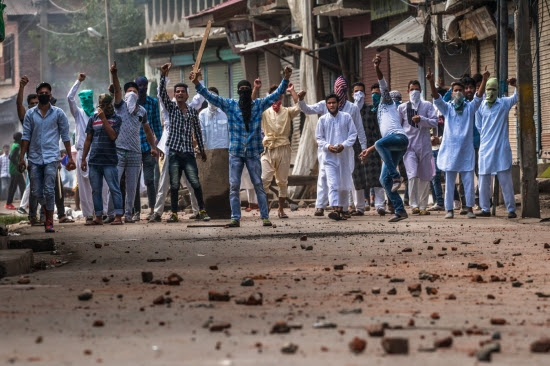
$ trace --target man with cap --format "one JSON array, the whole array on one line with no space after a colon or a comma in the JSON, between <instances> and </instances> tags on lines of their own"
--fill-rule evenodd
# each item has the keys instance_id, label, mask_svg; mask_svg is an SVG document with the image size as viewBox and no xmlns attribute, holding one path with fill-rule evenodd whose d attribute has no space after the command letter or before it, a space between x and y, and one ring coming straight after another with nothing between
<instances>
[{"instance_id":1,"label":"man with cap","mask_svg":"<svg viewBox=\"0 0 550 366\"><path fill-rule=\"evenodd\" d=\"M361 164L359 160L355 158L362 150L366 149L366 137L363 122L359 108L354 104L348 100L347 95L348 86L347 82L343 76L339 76L334 83L334 92L339 98L338 107L338 111L345 112L351 115L357 134L357 139L354 145L354 154L349 154L355 159L352 163L354 167L352 174L355 191L354 189L353 196L357 213L361 216L365 210L365 200L364 191L366 179L366 169ZM324 165L322 159L323 153L318 150L319 166L319 175L317 189L316 216L322 216L328 199L328 186L326 182L326 175L322 170ZM298 94L301 98L298 104L302 112L306 114L316 114L323 115L329 112L325 100L319 102L313 105L307 105L303 98L306 93L302 92ZM340 199L344 200L344 196Z\"/></svg>"},{"instance_id":2,"label":"man with cap","mask_svg":"<svg viewBox=\"0 0 550 366\"><path fill-rule=\"evenodd\" d=\"M237 86L239 97L238 101L228 98L223 98L210 92L203 86L199 84L200 70L196 73L192 72L190 78L195 85L197 92L204 96L206 100L226 113L228 117L230 138L229 152L231 222L225 227L239 227L241 215L240 200L240 191L242 171L246 165L256 192L263 226L272 226L269 217L267 200L261 177L262 171L260 157L264 150L262 142L261 123L262 113L280 98L287 89L292 71L291 67L285 67L283 79L275 92L264 98L252 99L252 84L246 80L240 81Z\"/></svg>"},{"instance_id":3,"label":"man with cap","mask_svg":"<svg viewBox=\"0 0 550 366\"><path fill-rule=\"evenodd\" d=\"M153 214L155 203L159 178L160 174L158 162L151 154L152 146L148 141L143 125L140 129L140 136L142 159L142 171L144 183L147 188L148 205L150 209L150 214L148 218ZM146 110L148 123L155 136L156 140L160 141L162 134L162 126L160 117L158 99L147 95L148 85L148 79L144 76L140 76L134 80L138 88L138 104ZM134 215L133 219L139 221L141 209L140 188L140 179L138 179L135 198L134 209Z\"/></svg>"},{"instance_id":4,"label":"man with cap","mask_svg":"<svg viewBox=\"0 0 550 366\"><path fill-rule=\"evenodd\" d=\"M79 73L77 80L70 90L67 96L70 110L75 120L75 147L77 151L77 162L81 161L84 146L84 142L86 138L86 130L89 118L93 116L95 112L93 94L93 90L83 90L77 93L80 100L81 107L78 107L75 97L81 84L86 78L86 73ZM81 164L78 164L76 169L78 186L78 192L82 214L86 219L87 223L93 220L93 214L92 189L88 172L82 171Z\"/></svg>"},{"instance_id":5,"label":"man with cap","mask_svg":"<svg viewBox=\"0 0 550 366\"><path fill-rule=\"evenodd\" d=\"M114 62L110 69L113 80L114 90L114 105L116 114L121 117L122 121L121 127L116 140L118 160L118 170L119 182L125 172L125 223L134 223L132 216L132 210L134 205L135 193L140 173L142 157L139 131L142 126L149 142L152 146L151 153L155 158L158 155L154 136L148 123L147 112L143 107L137 104L138 94L138 87L136 83L132 81L128 82L124 85L124 97L123 97L117 72L116 62ZM114 214L113 200L109 200L109 222L114 220Z\"/></svg>"},{"instance_id":6,"label":"man with cap","mask_svg":"<svg viewBox=\"0 0 550 366\"><path fill-rule=\"evenodd\" d=\"M476 126L480 134L479 165L479 186L481 211L476 213L477 216L490 217L490 189L492 176L497 175L504 199L508 212L508 218L517 218L511 169L512 163L512 153L509 141L508 116L510 110L518 101L517 88L511 97L504 97L498 98L498 80L494 77L486 82L486 98L476 113ZM507 81L509 85L516 87L516 79L512 78Z\"/></svg>"},{"instance_id":7,"label":"man with cap","mask_svg":"<svg viewBox=\"0 0 550 366\"><path fill-rule=\"evenodd\" d=\"M53 225L53 217L55 201L55 182L60 159L59 142L60 136L64 144L68 157L67 170L72 170L76 168L72 157L69 133L69 124L66 116L62 109L51 105L50 101L52 88L50 84L43 82L35 88L39 101L39 105L27 111L24 118L23 127L22 147L19 166L21 171L25 171L26 165L24 155L28 153L29 168L31 172L31 192L42 206L45 212L45 232L55 232Z\"/></svg>"}]
</instances>

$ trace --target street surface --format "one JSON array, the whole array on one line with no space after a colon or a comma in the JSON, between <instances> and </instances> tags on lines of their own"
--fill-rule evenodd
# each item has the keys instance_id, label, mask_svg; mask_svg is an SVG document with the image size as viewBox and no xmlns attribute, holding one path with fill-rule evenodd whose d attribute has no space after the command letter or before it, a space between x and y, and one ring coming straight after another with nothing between
<instances>
[{"instance_id":1,"label":"street surface","mask_svg":"<svg viewBox=\"0 0 550 366\"><path fill-rule=\"evenodd\" d=\"M27 275L29 282L14 276L0 280L0 364L73 365L214 365L237 366L337 365L346 366L373 365L477 365L476 353L484 342L494 339L500 343L501 353L492 353L492 363L500 365L550 365L550 353L531 353L530 345L550 333L550 278L550 248L550 224L534 219L507 220L501 208L496 218L469 219L456 213L455 220L445 220L443 212L391 224L373 212L341 222L313 216L313 209L299 209L286 220L274 218L275 228L260 227L259 212L244 213L241 229L214 227L226 221L197 222L186 219L177 224L128 224L121 226L84 227L83 222L55 226L57 233L46 236L42 227L14 226L21 238L55 237L57 253L35 253L35 263L43 261L46 268ZM367 328L374 334L384 332L384 337L409 339L409 355L387 355L381 345L382 337L368 335ZM368 342L363 353L353 354L348 344L356 337ZM182 278L180 285L164 284L173 272ZM209 301L209 291L222 298L229 296L229 301ZM142 282L143 271L153 273L153 283ZM93 297L86 301L77 299L89 288ZM253 286L240 286L244 278L253 279ZM451 347L433 348L436 340L442 344ZM174 284L179 282L177 275L169 279ZM282 353L283 346L295 353ZM262 305L236 304L241 302L258 303Z\"/></svg>"}]
</instances>

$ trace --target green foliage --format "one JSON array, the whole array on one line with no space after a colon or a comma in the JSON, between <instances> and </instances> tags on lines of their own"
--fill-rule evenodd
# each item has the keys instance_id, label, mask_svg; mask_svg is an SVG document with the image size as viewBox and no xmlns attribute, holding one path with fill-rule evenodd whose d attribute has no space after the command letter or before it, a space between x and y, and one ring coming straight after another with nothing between
<instances>
[{"instance_id":1,"label":"green foliage","mask_svg":"<svg viewBox=\"0 0 550 366\"><path fill-rule=\"evenodd\" d=\"M0 215L0 223L5 225L9 225L13 224L18 223L21 221L27 220L27 217L25 216L9 215Z\"/></svg>"},{"instance_id":2,"label":"green foliage","mask_svg":"<svg viewBox=\"0 0 550 366\"><path fill-rule=\"evenodd\" d=\"M87 11L79 13L73 13L68 16L69 22L65 25L56 27L53 25L48 28L60 33L80 33L72 35L48 34L49 54L51 63L57 65L66 65L73 69L85 72L90 76L103 79L108 77L107 48L105 17L105 4L103 0L83 0ZM144 6L135 4L132 0L110 0L110 14L111 36L112 59L116 60L121 81L133 80L136 76L144 74L143 57L135 53L125 54L116 54L115 49L136 46L145 39L145 25ZM86 31L87 27L92 27L104 36L104 38L92 37Z\"/></svg>"}]
</instances>

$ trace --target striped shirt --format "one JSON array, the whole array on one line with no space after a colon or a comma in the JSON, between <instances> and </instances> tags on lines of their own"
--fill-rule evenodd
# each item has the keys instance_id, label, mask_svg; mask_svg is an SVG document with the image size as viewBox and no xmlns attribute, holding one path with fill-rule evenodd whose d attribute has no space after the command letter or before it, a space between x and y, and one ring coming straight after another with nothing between
<instances>
[{"instance_id":1,"label":"striped shirt","mask_svg":"<svg viewBox=\"0 0 550 366\"><path fill-rule=\"evenodd\" d=\"M87 135L92 135L92 141L89 154L89 159L88 164L93 165L117 165L118 162L116 145L116 141L111 140L104 128L103 123L96 113L89 120L87 125L86 132ZM122 124L122 118L115 114L108 118L108 122L118 135Z\"/></svg>"},{"instance_id":2,"label":"striped shirt","mask_svg":"<svg viewBox=\"0 0 550 366\"><path fill-rule=\"evenodd\" d=\"M157 99L146 95L146 100L144 104L139 104L144 107L147 113L147 121L157 140L157 141L161 139L162 135L162 127L159 110L159 107ZM147 137L143 128L141 125L140 132L141 152L147 152L151 150L151 146L147 140Z\"/></svg>"},{"instance_id":3,"label":"striped shirt","mask_svg":"<svg viewBox=\"0 0 550 366\"><path fill-rule=\"evenodd\" d=\"M188 107L185 113L179 108L176 102L172 102L169 97L166 90L166 77L161 75L159 90L161 100L165 108L169 115L170 125L170 130L166 145L172 150L180 152L194 153L193 142L193 134L198 145L200 152L204 152L204 145L197 111L193 108Z\"/></svg>"},{"instance_id":4,"label":"striped shirt","mask_svg":"<svg viewBox=\"0 0 550 366\"><path fill-rule=\"evenodd\" d=\"M246 130L242 114L239 105L239 101L227 98L223 98L211 93L201 84L196 85L196 89L198 93L204 96L206 100L226 113L228 118L230 139L229 148L229 153L234 156L241 157L258 157L264 150L261 131L261 123L262 113L278 100L285 92L288 86L289 80L283 79L277 90L265 98L259 98L252 101L251 116L249 126L249 131Z\"/></svg>"}]
</instances>

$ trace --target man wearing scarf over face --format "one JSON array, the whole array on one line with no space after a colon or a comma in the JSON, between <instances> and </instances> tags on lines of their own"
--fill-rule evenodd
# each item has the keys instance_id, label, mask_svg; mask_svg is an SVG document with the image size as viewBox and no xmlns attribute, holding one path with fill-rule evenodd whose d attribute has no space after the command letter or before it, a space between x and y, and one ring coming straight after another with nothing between
<instances>
[{"instance_id":1,"label":"man wearing scarf over face","mask_svg":"<svg viewBox=\"0 0 550 366\"><path fill-rule=\"evenodd\" d=\"M239 101L220 97L211 93L203 86L199 84L200 68L198 73L191 73L190 78L195 85L197 92L204 96L206 100L226 113L228 117L230 138L229 151L230 189L231 220L227 227L239 227L241 215L240 200L240 192L242 169L246 165L256 192L262 220L264 226L272 226L269 217L266 195L261 178L262 171L260 157L264 150L261 132L261 121L262 113L280 98L287 89L292 70L290 67L285 67L283 79L276 91L265 98L252 99L252 86L249 81L243 80L238 83Z\"/></svg>"},{"instance_id":2,"label":"man wearing scarf over face","mask_svg":"<svg viewBox=\"0 0 550 366\"><path fill-rule=\"evenodd\" d=\"M464 85L459 82L452 83L452 101L446 102L441 98L436 88L433 74L430 69L426 77L430 84L435 106L445 118L445 126L442 143L438 155L437 164L440 169L445 172L445 208L447 212L445 218L450 219L454 218L454 191L457 174L460 173L464 185L466 200L466 209L468 218L475 218L472 208L475 203L474 179L475 157L473 142L473 134L475 114L481 104L483 95L485 91L485 86L490 74L486 69L483 75L483 81L472 102L466 100L464 94Z\"/></svg>"},{"instance_id":3,"label":"man wearing scarf over face","mask_svg":"<svg viewBox=\"0 0 550 366\"><path fill-rule=\"evenodd\" d=\"M479 168L479 183L481 211L476 216L490 217L490 189L492 176L497 174L508 213L508 218L517 218L511 169L512 161L512 153L509 141L508 118L509 111L518 101L517 89L515 89L513 96L497 98L498 92L498 81L495 77L487 80L486 89L486 98L477 112L476 117L476 126L480 133ZM508 79L508 85L516 87L516 78Z\"/></svg>"},{"instance_id":4,"label":"man wearing scarf over face","mask_svg":"<svg viewBox=\"0 0 550 366\"><path fill-rule=\"evenodd\" d=\"M360 147L359 152L366 148L365 128L364 128L359 108L347 99L347 81L341 76L336 79L334 86L334 93L339 96L338 110L350 114L356 129L357 135L357 139L356 144ZM324 208L328 201L328 195L326 179L326 175L323 170L324 163L322 160L322 152L318 150L319 168L319 174L317 187L316 216L320 216L324 215ZM352 175L355 189L356 207L358 211L363 212L365 208L365 202L364 191L361 183L366 180L364 167L360 167L360 161L359 164L355 164ZM323 115L329 112L324 100L312 105L307 105L303 99L305 93L301 92L299 95L301 100L298 104L302 112L306 114L318 114ZM358 154L349 155L352 157Z\"/></svg>"},{"instance_id":5,"label":"man wearing scarf over face","mask_svg":"<svg viewBox=\"0 0 550 366\"><path fill-rule=\"evenodd\" d=\"M92 115L87 124L86 131L86 138L80 163L81 169L85 172L89 170L89 175L92 188L93 202L95 214L95 220L86 223L86 225L103 225L102 215L103 211L103 187L104 179L109 188L110 194L114 207L115 219L111 221L111 225L122 225L123 205L119 182L117 147L115 142L121 127L122 119L114 113L113 98L110 94L101 94L99 97L99 107L97 113Z\"/></svg>"},{"instance_id":6,"label":"man wearing scarf over face","mask_svg":"<svg viewBox=\"0 0 550 366\"><path fill-rule=\"evenodd\" d=\"M77 80L70 90L67 96L70 110L75 120L75 147L77 151L77 162L81 161L84 146L84 142L86 138L86 130L89 118L93 116L95 112L93 94L93 90L82 90L77 94L80 100L81 108L76 105L75 96L81 84L86 78L86 73L79 73ZM82 171L80 164L77 164L77 172L78 191L82 213L88 224L93 218L93 214L92 189L89 178L88 172Z\"/></svg>"},{"instance_id":7,"label":"man wearing scarf over face","mask_svg":"<svg viewBox=\"0 0 550 366\"><path fill-rule=\"evenodd\" d=\"M431 146L431 138L430 129L437 127L438 120L432 103L421 100L421 86L419 80L411 80L408 85L409 98L409 102L399 105L398 110L401 120L401 124L409 140L409 144L403 159L407 173L410 201L412 209L412 214L428 215L430 213L426 209L428 203L429 185L434 175L434 161Z\"/></svg>"},{"instance_id":8,"label":"man wearing scarf over face","mask_svg":"<svg viewBox=\"0 0 550 366\"><path fill-rule=\"evenodd\" d=\"M52 88L50 84L43 82L36 89L39 101L39 105L27 111L24 118L22 144L19 166L22 173L26 168L25 155L28 151L28 160L31 173L31 192L45 211L45 232L55 232L53 225L53 218L55 199L55 183L58 166L60 161L59 142L60 137L64 144L68 157L67 170L72 170L76 168L71 152L68 121L64 111L50 104Z\"/></svg>"}]
</instances>

